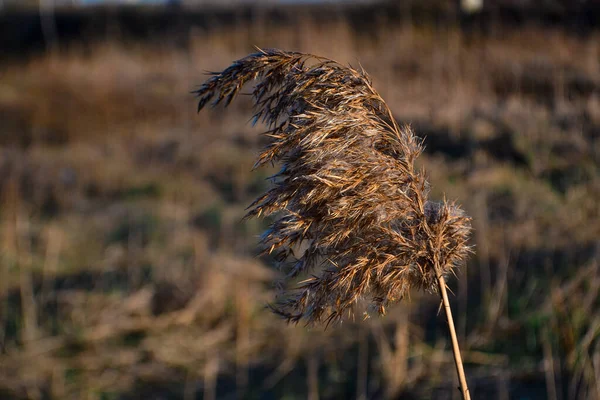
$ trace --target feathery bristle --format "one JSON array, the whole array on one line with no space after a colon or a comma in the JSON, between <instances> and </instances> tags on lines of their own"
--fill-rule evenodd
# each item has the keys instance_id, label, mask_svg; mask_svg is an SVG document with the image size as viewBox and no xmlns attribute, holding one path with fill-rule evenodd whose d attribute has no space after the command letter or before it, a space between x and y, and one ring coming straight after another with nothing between
<instances>
[{"instance_id":1,"label":"feathery bristle","mask_svg":"<svg viewBox=\"0 0 600 400\"><path fill-rule=\"evenodd\" d=\"M374 308L384 314L387 304L405 298L411 289L437 290L437 274L448 274L465 260L471 250L467 243L470 232L470 220L457 205L445 202L439 203L428 201L428 182L414 167L414 162L421 152L422 146L409 127L399 127L386 103L373 88L366 73L313 55L275 50L261 50L235 62L221 73L215 74L197 90L199 110L208 104L229 104L248 81L258 81L252 92L256 109L253 121L266 123L269 144L258 157L255 167L271 162L281 162L282 168L276 176L274 187L251 204L248 216L259 216L277 213L278 217L263 237L264 246L289 268L288 278L311 271L315 274L284 294L284 299L273 308L291 321L330 322L350 313L359 299L370 300ZM302 243L307 249L290 264L294 248Z\"/></svg>"}]
</instances>

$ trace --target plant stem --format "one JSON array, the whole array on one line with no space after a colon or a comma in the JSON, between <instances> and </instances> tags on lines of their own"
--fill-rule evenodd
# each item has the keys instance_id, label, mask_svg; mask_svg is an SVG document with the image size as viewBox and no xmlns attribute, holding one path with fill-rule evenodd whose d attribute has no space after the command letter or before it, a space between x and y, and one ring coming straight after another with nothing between
<instances>
[{"instance_id":1,"label":"plant stem","mask_svg":"<svg viewBox=\"0 0 600 400\"><path fill-rule=\"evenodd\" d=\"M445 280L442 274L438 273L438 281L441 295L447 319L450 334L452 342L453 351L457 373L460 382L460 386L463 398L463 400L470 400L470 395L463 366L463 365L453 319L449 301L447 293Z\"/></svg>"}]
</instances>

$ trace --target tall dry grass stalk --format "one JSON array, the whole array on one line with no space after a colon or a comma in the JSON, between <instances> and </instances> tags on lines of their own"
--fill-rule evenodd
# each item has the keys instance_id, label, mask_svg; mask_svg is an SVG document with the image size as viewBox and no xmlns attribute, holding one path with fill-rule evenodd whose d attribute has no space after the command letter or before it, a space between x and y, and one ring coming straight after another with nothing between
<instances>
[{"instance_id":1,"label":"tall dry grass stalk","mask_svg":"<svg viewBox=\"0 0 600 400\"><path fill-rule=\"evenodd\" d=\"M259 81L251 92L257 109L252 122L265 122L269 143L259 157L254 167L281 161L282 169L274 177L274 187L250 205L248 216L278 215L262 239L267 248L288 270L288 279L313 270L312 275L297 287L284 291L283 298L273 309L290 321L329 322L353 313L359 300L366 299L380 314L384 314L387 305L408 296L412 288L439 292L443 301L452 339L456 365L464 399L470 399L446 291L445 279L471 253L467 242L470 232L470 220L455 203L428 201L428 185L423 172L415 170L414 163L423 147L409 127L399 127L386 103L375 90L365 71L342 66L331 60L312 55L276 50L259 51L237 61L220 73L216 73L197 90L199 111L209 103L228 105L248 81ZM307 249L296 258L294 250L301 244Z\"/></svg>"}]
</instances>

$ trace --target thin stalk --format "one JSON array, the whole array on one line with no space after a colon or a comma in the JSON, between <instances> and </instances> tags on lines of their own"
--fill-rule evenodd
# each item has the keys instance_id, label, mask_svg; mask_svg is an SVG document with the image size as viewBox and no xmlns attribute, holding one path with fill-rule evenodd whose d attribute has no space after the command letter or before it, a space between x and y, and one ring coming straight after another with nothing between
<instances>
[{"instance_id":1,"label":"thin stalk","mask_svg":"<svg viewBox=\"0 0 600 400\"><path fill-rule=\"evenodd\" d=\"M470 396L463 365L453 319L449 301L447 293L445 280L442 274L438 274L438 281L441 295L447 319L450 334L452 342L452 345L456 368L460 383L461 393L462 391L463 400L470 400Z\"/></svg>"}]
</instances>

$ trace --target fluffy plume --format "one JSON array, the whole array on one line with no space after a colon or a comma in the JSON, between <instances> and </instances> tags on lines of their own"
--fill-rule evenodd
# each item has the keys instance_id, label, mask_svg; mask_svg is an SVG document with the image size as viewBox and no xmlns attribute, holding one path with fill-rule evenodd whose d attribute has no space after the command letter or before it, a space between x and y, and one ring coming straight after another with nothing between
<instances>
[{"instance_id":1,"label":"fluffy plume","mask_svg":"<svg viewBox=\"0 0 600 400\"><path fill-rule=\"evenodd\" d=\"M259 156L255 167L276 161L283 167L274 178L274 186L250 206L249 216L276 215L275 221L263 237L266 249L285 265L290 279L304 273L311 276L285 293L274 309L292 321L305 320L309 322L330 321L352 313L356 302L364 298L383 315L387 304L404 298L412 288L434 291L438 290L438 274L445 275L464 262L470 250L467 242L470 231L470 220L457 205L444 201L439 203L428 200L428 184L422 171L415 170L414 163L423 148L409 127L399 127L386 103L374 89L366 73L313 55L275 50L261 50L235 62L221 73L216 73L197 90L199 110L208 104L229 104L248 81L257 81L252 92L256 110L253 121L266 123L269 143ZM297 258L293 252L301 244L307 249Z\"/></svg>"}]
</instances>

